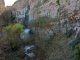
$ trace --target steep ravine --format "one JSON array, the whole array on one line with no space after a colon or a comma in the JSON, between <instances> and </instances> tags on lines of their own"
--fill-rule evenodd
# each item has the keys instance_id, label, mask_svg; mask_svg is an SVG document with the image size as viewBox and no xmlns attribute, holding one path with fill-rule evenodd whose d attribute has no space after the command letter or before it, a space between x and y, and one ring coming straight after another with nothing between
<instances>
[{"instance_id":1,"label":"steep ravine","mask_svg":"<svg viewBox=\"0 0 80 60\"><path fill-rule=\"evenodd\" d=\"M80 35L78 34L80 30L80 11L79 11L80 9L78 9L79 7L80 0L76 1L74 0L70 0L70 2L65 0L64 1L62 0L61 1L62 4L61 5L60 16L57 16L57 11L59 7L55 0L54 1L52 0L48 1L50 0L44 0L48 2L42 3L42 0L40 1L38 0L34 1L30 0L28 3L30 4L28 5L26 5L26 3L27 2L19 1L20 4L21 2L22 4L22 6L19 5L19 4L16 7L21 6L20 7L18 8L14 8L16 9L12 11L17 13L14 13L19 15L14 17L18 16L17 17L15 20L17 19L24 28L22 30L24 31L19 34L15 33L16 32L17 32L21 29L18 29L18 31L15 30L16 28L13 29L11 33L11 36L9 32L11 32L6 30L7 29L9 28L7 28L5 28L5 31L7 31L7 34L8 36L6 39L6 34L6 32L3 36L2 30L4 23L1 17L0 20L0 32L1 30L0 34L0 38L4 37L3 40L5 37L5 41L3 41L5 43L0 42L0 54L1 54L0 57L2 60L4 60L4 58L7 58L7 60L11 59L14 60L18 59L23 60L74 60L75 55L74 55L75 50L75 46L79 44L80 44L80 39L79 37ZM15 42L18 40L19 38L19 43L21 44L17 46L19 47L19 50L15 51L17 47L10 50L11 51L7 50L7 52L5 55L5 51L7 48L11 49L9 48L15 47L15 45L17 45ZM9 38L10 43L11 42L12 42L14 46L11 47L6 43ZM8 27L11 28L13 27L10 27L16 24L16 22L13 23L12 20L9 25L11 25ZM29 5L30 7L29 6L30 9L27 14L26 13L25 11L27 11L26 8L28 8ZM76 12L74 11L75 9L74 5L75 6L77 6L76 11ZM38 6L35 5L40 2L40 5ZM26 16L25 15L27 15L27 21L25 18ZM3 48L4 46L4 49L2 50L1 48ZM13 5L15 7L14 5L16 5L17 3ZM20 21L25 21L23 22ZM25 3L24 5L23 3ZM60 22L60 26L59 24ZM14 45L14 43L16 44ZM2 55L2 59L1 57ZM23 7L25 8L22 8ZM1 40L2 41L2 38ZM3 51L4 50L4 53Z\"/></svg>"}]
</instances>

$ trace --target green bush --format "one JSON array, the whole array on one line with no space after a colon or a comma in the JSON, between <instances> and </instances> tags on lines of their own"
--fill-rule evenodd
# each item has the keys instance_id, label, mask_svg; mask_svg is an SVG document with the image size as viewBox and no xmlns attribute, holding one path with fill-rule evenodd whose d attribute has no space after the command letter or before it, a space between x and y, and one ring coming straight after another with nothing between
<instances>
[{"instance_id":1,"label":"green bush","mask_svg":"<svg viewBox=\"0 0 80 60\"><path fill-rule=\"evenodd\" d=\"M28 24L32 27L36 27L45 28L54 26L55 25L50 23L55 23L57 20L57 18L54 18L54 19L47 16L42 16L44 17L40 17L35 20L32 21Z\"/></svg>"},{"instance_id":2,"label":"green bush","mask_svg":"<svg viewBox=\"0 0 80 60\"><path fill-rule=\"evenodd\" d=\"M75 60L80 60L80 46L76 46L75 55Z\"/></svg>"},{"instance_id":3,"label":"green bush","mask_svg":"<svg viewBox=\"0 0 80 60\"><path fill-rule=\"evenodd\" d=\"M11 50L17 50L21 45L22 44L19 36L20 34L23 30L23 26L21 24L17 23L17 24L6 26L8 27L4 27L2 31L5 33L4 38L3 36L2 40L8 42L9 46Z\"/></svg>"},{"instance_id":4,"label":"green bush","mask_svg":"<svg viewBox=\"0 0 80 60\"><path fill-rule=\"evenodd\" d=\"M17 24L6 26L8 27L4 27L2 31L4 31L2 32L9 34L7 33L12 34L10 33L14 34L15 33L20 34L23 30L23 26L21 24L17 23Z\"/></svg>"}]
</instances>

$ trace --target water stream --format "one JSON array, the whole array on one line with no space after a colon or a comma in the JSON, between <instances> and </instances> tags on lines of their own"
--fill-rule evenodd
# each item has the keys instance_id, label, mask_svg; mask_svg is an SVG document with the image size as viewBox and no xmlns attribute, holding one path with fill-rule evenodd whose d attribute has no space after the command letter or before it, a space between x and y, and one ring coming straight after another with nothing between
<instances>
[{"instance_id":1,"label":"water stream","mask_svg":"<svg viewBox=\"0 0 80 60\"><path fill-rule=\"evenodd\" d=\"M33 45L27 45L24 47L25 53L26 55L31 58L35 57L35 53L31 50L33 50L35 46Z\"/></svg>"},{"instance_id":2,"label":"water stream","mask_svg":"<svg viewBox=\"0 0 80 60\"><path fill-rule=\"evenodd\" d=\"M24 49L26 56L27 56L32 60L35 56L35 52L34 54L33 50L35 47L35 45L33 44L29 45L25 45L24 48ZM28 38L28 37L30 33L30 29L29 28L25 28L23 32L20 34L20 38L23 40L27 38Z\"/></svg>"},{"instance_id":3,"label":"water stream","mask_svg":"<svg viewBox=\"0 0 80 60\"><path fill-rule=\"evenodd\" d=\"M20 34L20 38L24 40L25 39L29 36L30 29L29 28L25 28L23 32Z\"/></svg>"}]
</instances>

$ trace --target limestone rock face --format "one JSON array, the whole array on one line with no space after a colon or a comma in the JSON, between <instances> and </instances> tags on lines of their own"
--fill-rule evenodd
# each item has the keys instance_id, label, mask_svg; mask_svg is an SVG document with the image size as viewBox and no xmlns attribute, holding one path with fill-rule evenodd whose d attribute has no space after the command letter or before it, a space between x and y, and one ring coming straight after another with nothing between
<instances>
[{"instance_id":1,"label":"limestone rock face","mask_svg":"<svg viewBox=\"0 0 80 60\"><path fill-rule=\"evenodd\" d=\"M5 10L5 5L4 0L0 0L0 16Z\"/></svg>"},{"instance_id":2,"label":"limestone rock face","mask_svg":"<svg viewBox=\"0 0 80 60\"><path fill-rule=\"evenodd\" d=\"M61 0L61 6L62 8L61 8L61 17L62 19L61 20L62 31L63 29L66 30L66 28L68 29L74 29L76 27L77 28L77 32L78 32L80 26L80 0ZM65 27L67 27L65 28Z\"/></svg>"},{"instance_id":3,"label":"limestone rock face","mask_svg":"<svg viewBox=\"0 0 80 60\"><path fill-rule=\"evenodd\" d=\"M12 7L14 10L14 12L16 16L16 21L20 23L24 20L25 16L25 13L27 9L28 4L28 0L18 0L20 1L16 1L13 5Z\"/></svg>"},{"instance_id":4,"label":"limestone rock face","mask_svg":"<svg viewBox=\"0 0 80 60\"><path fill-rule=\"evenodd\" d=\"M58 11L59 7L60 9L60 20L61 26L63 31L65 32L66 28L64 27L67 27L67 29L72 29L70 28L74 29L75 26L77 29L80 27L80 0L60 0L60 7L56 1L58 0L45 0L45 3L44 0L29 0L30 9L29 12L29 21L34 20L39 17L42 16L49 16L53 18L57 17L59 12ZM67 25L66 23L67 21Z\"/></svg>"},{"instance_id":5,"label":"limestone rock face","mask_svg":"<svg viewBox=\"0 0 80 60\"><path fill-rule=\"evenodd\" d=\"M74 17L78 19L78 20L75 26L80 26L79 21L80 23L79 18L80 20L80 0L60 0L60 7L57 2L56 1L58 0L19 0L17 1L13 4L12 8L14 8L14 12L16 16L16 21L20 22L21 23L24 19L25 17L25 13L27 10L28 5L30 5L29 16L29 21L33 20L41 16L49 16L53 18L57 17L58 15L58 9L60 8L60 16L61 20L60 21L62 25L60 26L65 27L66 27L65 21L68 21L68 23L72 21L68 18L71 17L71 20L73 16ZM71 24L68 24L68 28L69 26L73 26L73 24L69 25ZM76 14L75 12L76 10ZM62 26L63 25L65 26ZM65 28L64 29L65 31Z\"/></svg>"},{"instance_id":6,"label":"limestone rock face","mask_svg":"<svg viewBox=\"0 0 80 60\"><path fill-rule=\"evenodd\" d=\"M29 16L29 20L33 20L39 17L40 16L45 16L56 17L57 15L57 11L59 7L57 3L56 4L56 0L45 0L47 1L41 0L37 0L32 2L31 0L29 1L30 3L30 7Z\"/></svg>"},{"instance_id":7,"label":"limestone rock face","mask_svg":"<svg viewBox=\"0 0 80 60\"><path fill-rule=\"evenodd\" d=\"M0 4L1 6L5 6L4 0L0 0Z\"/></svg>"},{"instance_id":8,"label":"limestone rock face","mask_svg":"<svg viewBox=\"0 0 80 60\"><path fill-rule=\"evenodd\" d=\"M49 16L53 18L57 16L57 11L59 7L57 3L55 2L58 0L45 0L45 3L44 0L29 0L30 9L29 14L29 20L33 20L39 17L40 16L46 16L44 15ZM66 10L68 11L69 15L73 15L73 13L75 9L79 11L80 7L80 0L60 0L60 3L61 11L65 9ZM79 18L79 13L78 16ZM62 12L61 14L63 14Z\"/></svg>"}]
</instances>

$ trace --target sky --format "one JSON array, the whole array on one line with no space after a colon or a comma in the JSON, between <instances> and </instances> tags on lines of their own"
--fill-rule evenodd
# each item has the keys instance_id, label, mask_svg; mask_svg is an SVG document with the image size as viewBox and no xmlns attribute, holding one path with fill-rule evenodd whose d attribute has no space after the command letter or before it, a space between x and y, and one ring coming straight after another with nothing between
<instances>
[{"instance_id":1,"label":"sky","mask_svg":"<svg viewBox=\"0 0 80 60\"><path fill-rule=\"evenodd\" d=\"M16 0L4 0L5 2L5 6L9 6L13 5Z\"/></svg>"}]
</instances>

